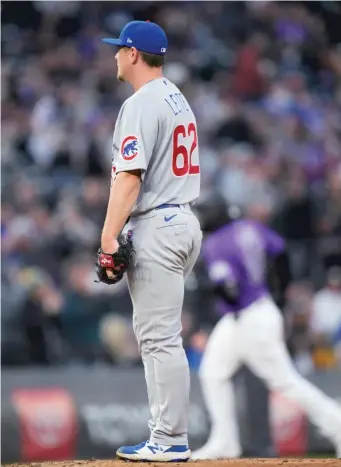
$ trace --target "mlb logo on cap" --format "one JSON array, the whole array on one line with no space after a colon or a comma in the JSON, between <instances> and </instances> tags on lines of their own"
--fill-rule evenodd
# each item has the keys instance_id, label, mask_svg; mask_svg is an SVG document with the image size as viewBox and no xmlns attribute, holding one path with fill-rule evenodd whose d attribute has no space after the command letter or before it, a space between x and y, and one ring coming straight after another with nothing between
<instances>
[{"instance_id":1,"label":"mlb logo on cap","mask_svg":"<svg viewBox=\"0 0 341 467\"><path fill-rule=\"evenodd\" d=\"M134 47L138 50L144 52L157 55L163 55L167 52L168 42L167 37L163 29L155 23L147 21L132 21L125 26L122 30L119 38L104 38L102 41L109 44L124 47Z\"/></svg>"}]
</instances>

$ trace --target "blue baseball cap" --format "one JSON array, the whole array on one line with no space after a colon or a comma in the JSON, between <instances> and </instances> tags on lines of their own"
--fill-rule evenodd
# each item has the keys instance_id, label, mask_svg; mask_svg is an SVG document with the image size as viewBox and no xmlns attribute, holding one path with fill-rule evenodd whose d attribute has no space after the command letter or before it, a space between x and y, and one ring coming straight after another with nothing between
<instances>
[{"instance_id":1,"label":"blue baseball cap","mask_svg":"<svg viewBox=\"0 0 341 467\"><path fill-rule=\"evenodd\" d=\"M134 47L138 50L144 52L157 55L163 55L167 52L168 42L165 32L160 26L155 23L147 21L131 21L122 30L118 39L112 38L103 38L102 41L109 44L124 47Z\"/></svg>"}]
</instances>

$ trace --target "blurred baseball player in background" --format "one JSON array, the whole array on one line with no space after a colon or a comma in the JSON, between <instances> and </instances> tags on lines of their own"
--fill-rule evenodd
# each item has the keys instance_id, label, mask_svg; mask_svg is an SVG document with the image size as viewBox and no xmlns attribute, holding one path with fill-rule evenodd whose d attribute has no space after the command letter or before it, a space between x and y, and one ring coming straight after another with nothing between
<instances>
[{"instance_id":1,"label":"blurred baseball player in background","mask_svg":"<svg viewBox=\"0 0 341 467\"><path fill-rule=\"evenodd\" d=\"M296 402L307 414L310 419L335 446L337 458L341 456L341 406L329 398L298 374L291 361L285 345L283 319L280 311L271 297L267 285L267 278L269 259L271 268L278 271L282 268L282 274L277 274L285 286L288 281L288 274L284 273L286 260L284 240L264 225L249 219L244 219L228 222L225 203L219 195L211 195L196 204L203 230L209 232L202 249L209 276L219 297L218 307L223 315L210 336L199 372L203 393L212 423L211 432L207 443L200 449L193 453L193 459L211 459L221 457L239 457L241 453L241 444L239 438L234 397L231 378L241 365L245 364L266 383L270 390L277 391Z\"/></svg>"},{"instance_id":2,"label":"blurred baseball player in background","mask_svg":"<svg viewBox=\"0 0 341 467\"><path fill-rule=\"evenodd\" d=\"M124 27L118 39L103 39L104 42L119 47L115 56L118 67L118 79L131 85L136 92L125 101L117 117L113 141L112 183L98 264L99 276L108 283L115 283L117 274L125 270L119 235L129 217L125 230L132 240L135 253L128 269L128 284L133 306L133 323L144 366L151 414L150 426L150 439L135 446L124 446L118 449L117 454L120 458L138 461L187 461L191 456L187 434L190 378L187 359L183 348L181 334L181 315L184 293L184 281L191 271L200 251L202 234L198 220L191 210L191 203L199 197L200 183L200 173L196 119L186 99L177 87L162 75L162 67L168 45L165 33L159 26L152 22L132 21Z\"/></svg>"}]
</instances>

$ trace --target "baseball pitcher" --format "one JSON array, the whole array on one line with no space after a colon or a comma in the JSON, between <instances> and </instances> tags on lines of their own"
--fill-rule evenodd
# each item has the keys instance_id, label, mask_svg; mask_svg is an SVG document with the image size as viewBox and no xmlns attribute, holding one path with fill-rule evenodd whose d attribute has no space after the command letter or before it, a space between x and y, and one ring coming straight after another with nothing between
<instances>
[{"instance_id":1,"label":"baseball pitcher","mask_svg":"<svg viewBox=\"0 0 341 467\"><path fill-rule=\"evenodd\" d=\"M152 22L132 21L124 27L118 39L102 39L107 43L119 47L115 56L118 67L118 80L128 82L136 92L124 102L118 114L113 139L113 161L111 190L96 268L99 279L109 284L117 282L127 270L128 285L133 305L133 323L144 366L151 415L149 440L135 446L123 446L116 451L119 458L136 461L187 461L191 455L188 445L187 429L189 404L189 369L181 338L181 315L184 293L184 282L194 265L201 247L202 234L199 223L191 208L191 203L198 198L200 187L200 170L196 119L186 99L177 87L162 75L162 67L168 46L166 35L159 26Z\"/></svg>"},{"instance_id":2,"label":"baseball pitcher","mask_svg":"<svg viewBox=\"0 0 341 467\"><path fill-rule=\"evenodd\" d=\"M219 309L222 317L211 334L207 346L199 372L204 396L212 423L211 433L206 444L192 455L194 459L212 459L222 457L240 457L241 450L231 378L243 363L247 365L253 373L263 380L270 390L277 391L296 402L307 414L311 420L334 445L337 457L341 457L341 406L300 376L295 369L285 346L283 319L280 311L271 297L266 284L267 259L280 257L285 247L283 239L266 226L250 219L242 219L223 225L220 221L210 224L210 233L203 243L202 251L211 281L215 284L215 290L219 298ZM204 209L200 200L195 207L199 213Z\"/></svg>"}]
</instances>

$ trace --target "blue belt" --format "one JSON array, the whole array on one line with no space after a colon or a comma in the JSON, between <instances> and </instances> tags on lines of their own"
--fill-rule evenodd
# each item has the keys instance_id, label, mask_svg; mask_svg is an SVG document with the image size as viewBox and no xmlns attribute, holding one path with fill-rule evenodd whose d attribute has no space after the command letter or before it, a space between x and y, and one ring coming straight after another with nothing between
<instances>
[{"instance_id":1,"label":"blue belt","mask_svg":"<svg viewBox=\"0 0 341 467\"><path fill-rule=\"evenodd\" d=\"M159 206L154 209L157 210L166 208L179 207L181 206L178 204L163 204Z\"/></svg>"},{"instance_id":2,"label":"blue belt","mask_svg":"<svg viewBox=\"0 0 341 467\"><path fill-rule=\"evenodd\" d=\"M181 207L180 206L179 204L169 204L165 203L167 204L163 204L154 208L156 210L167 208L177 207ZM130 217L129 215L128 219L127 219L125 224L126 224L130 221Z\"/></svg>"}]
</instances>

